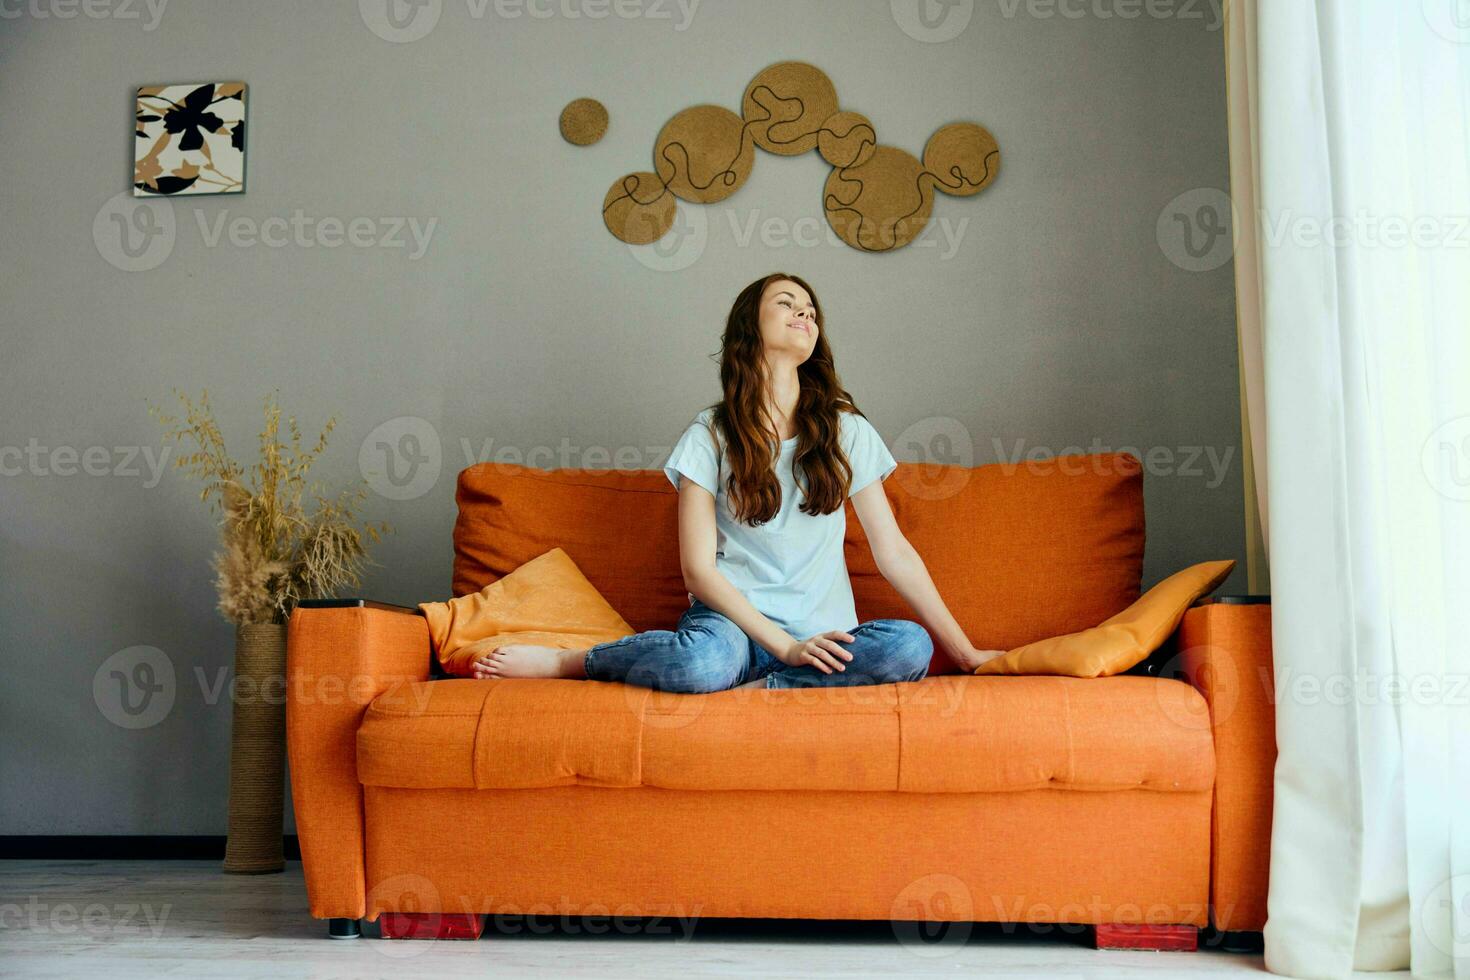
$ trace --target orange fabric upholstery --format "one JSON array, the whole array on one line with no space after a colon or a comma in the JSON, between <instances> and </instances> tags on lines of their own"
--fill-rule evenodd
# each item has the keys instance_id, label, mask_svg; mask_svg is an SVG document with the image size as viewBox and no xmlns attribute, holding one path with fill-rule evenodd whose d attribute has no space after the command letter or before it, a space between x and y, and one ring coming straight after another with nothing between
<instances>
[{"instance_id":1,"label":"orange fabric upholstery","mask_svg":"<svg viewBox=\"0 0 1470 980\"><path fill-rule=\"evenodd\" d=\"M462 679L406 682L393 686L370 705L356 733L357 779L364 785L391 785L408 788L438 788L446 786L473 786L476 737L486 699L498 682Z\"/></svg>"},{"instance_id":2,"label":"orange fabric upholstery","mask_svg":"<svg viewBox=\"0 0 1470 980\"><path fill-rule=\"evenodd\" d=\"M1222 930L1260 931L1266 922L1274 773L1276 759L1274 678L1269 604L1243 605L1211 602L1188 610L1178 633L1178 660L1183 672L1204 696L1210 709L1207 717L1178 716L1180 728L1208 728L1213 738L1216 761L1215 793L1211 834L1211 898L1215 925Z\"/></svg>"},{"instance_id":3,"label":"orange fabric upholstery","mask_svg":"<svg viewBox=\"0 0 1470 980\"><path fill-rule=\"evenodd\" d=\"M1181 732L1174 718L1205 713L1203 698L1188 683L1139 675L1095 680L1055 677L982 678L955 676L855 689L743 689L696 696L665 695L624 684L557 680L439 681L399 685L372 703L357 734L358 774L363 784L407 788L517 789L580 785L698 790L815 790L929 793L1010 792L1033 789L1182 792L1208 791L1214 781L1214 762L1208 727Z\"/></svg>"},{"instance_id":4,"label":"orange fabric upholstery","mask_svg":"<svg viewBox=\"0 0 1470 980\"><path fill-rule=\"evenodd\" d=\"M737 917L897 920L959 921L1206 924L1210 792L1090 791L1042 789L1005 793L691 791L568 786L533 790L423 790L367 787L369 917L406 908L461 912L663 916L673 930L676 918Z\"/></svg>"},{"instance_id":5,"label":"orange fabric upholstery","mask_svg":"<svg viewBox=\"0 0 1470 980\"><path fill-rule=\"evenodd\" d=\"M1141 464L1129 454L1094 454L1038 463L995 464L973 468L902 463L884 486L900 527L919 552L947 605L977 648L1009 650L1040 639L1094 627L1138 600L1144 548L1144 525ZM464 470L458 479L453 594L472 594L554 547L561 547L634 630L672 629L688 605L678 554L677 493L660 471L543 470L511 464L483 463ZM859 620L918 617L878 572L860 522L848 501L845 551ZM937 644L931 674L958 672Z\"/></svg>"},{"instance_id":6,"label":"orange fabric upholstery","mask_svg":"<svg viewBox=\"0 0 1470 980\"><path fill-rule=\"evenodd\" d=\"M362 788L355 765L357 731L366 709L386 690L401 682L424 681L430 674L430 647L426 620L414 613L368 608L297 609L289 619L287 645L287 745L294 811L311 914L317 917L361 917L364 913L364 854Z\"/></svg>"},{"instance_id":7,"label":"orange fabric upholstery","mask_svg":"<svg viewBox=\"0 0 1470 980\"><path fill-rule=\"evenodd\" d=\"M947 605L976 648L1009 650L1040 639L1094 627L1139 598L1144 550L1144 518L1141 464L1129 454L1093 454L1036 463L994 464L972 468L902 463L885 485L898 524L922 558ZM864 532L849 504L845 551L860 620L892 618L916 619L914 612L879 573ZM937 644L930 674L959 672Z\"/></svg>"},{"instance_id":8,"label":"orange fabric upholstery","mask_svg":"<svg viewBox=\"0 0 1470 980\"><path fill-rule=\"evenodd\" d=\"M1264 925L1274 746L1269 607L1209 605L1189 609L1176 635L1182 677L932 676L913 684L678 695L598 681L431 681L429 628L422 617L373 609L297 610L288 640L288 737L293 795L312 915L377 919L383 911L504 912L862 919L969 921L1207 925L1256 930ZM1138 599L1144 534L1140 464L1130 456L1105 454L971 469L902 463L884 491L955 615L977 646L1007 649L1098 625ZM545 471L485 463L459 475L454 594L475 592L552 548L562 548L632 629L671 628L687 604L677 553L676 493L659 471ZM860 523L849 512L846 554L860 619L916 618L874 567Z\"/></svg>"},{"instance_id":9,"label":"orange fabric upholstery","mask_svg":"<svg viewBox=\"0 0 1470 980\"><path fill-rule=\"evenodd\" d=\"M560 547L635 632L672 628L689 604L678 553L677 493L659 470L546 470L506 463L480 463L459 473L456 497L459 509L454 531L455 550L453 592L457 596L476 592L552 548Z\"/></svg>"}]
</instances>

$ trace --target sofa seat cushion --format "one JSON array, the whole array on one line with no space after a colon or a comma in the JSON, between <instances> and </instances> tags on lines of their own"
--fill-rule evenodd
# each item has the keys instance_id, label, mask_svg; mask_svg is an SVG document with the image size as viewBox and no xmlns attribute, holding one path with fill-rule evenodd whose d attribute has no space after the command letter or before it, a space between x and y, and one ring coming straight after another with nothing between
<instances>
[{"instance_id":1,"label":"sofa seat cushion","mask_svg":"<svg viewBox=\"0 0 1470 980\"><path fill-rule=\"evenodd\" d=\"M365 785L407 788L539 788L570 785L715 790L855 790L927 793L998 792L1050 788L1091 791L1140 789L1165 792L1205 791L1213 785L1214 761L1207 706L1198 691L1183 681L1135 675L1095 679L1035 676L947 676L900 684L828 689L742 689L703 695L674 695L618 683L560 680L444 680L398 684L370 704L357 735L358 778Z\"/></svg>"}]
</instances>

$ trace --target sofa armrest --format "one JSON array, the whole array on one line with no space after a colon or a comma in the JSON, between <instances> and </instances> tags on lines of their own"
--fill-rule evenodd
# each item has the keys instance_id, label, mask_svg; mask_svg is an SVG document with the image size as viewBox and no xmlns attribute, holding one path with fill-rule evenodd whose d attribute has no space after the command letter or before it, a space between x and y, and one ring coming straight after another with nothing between
<instances>
[{"instance_id":1,"label":"sofa armrest","mask_svg":"<svg viewBox=\"0 0 1470 980\"><path fill-rule=\"evenodd\" d=\"M311 914L319 918L362 918L365 909L363 796L356 769L356 734L368 705L389 686L402 681L422 681L430 678L431 652L427 621L416 611L358 600L303 603L290 616L287 641L287 737L292 797Z\"/></svg>"},{"instance_id":2,"label":"sofa armrest","mask_svg":"<svg viewBox=\"0 0 1470 980\"><path fill-rule=\"evenodd\" d=\"M346 598L330 598L304 599L299 602L297 608L302 609L351 608L368 608L386 611L418 614L419 610L415 607L410 607L376 601L359 597L348 597Z\"/></svg>"},{"instance_id":3,"label":"sofa armrest","mask_svg":"<svg viewBox=\"0 0 1470 980\"><path fill-rule=\"evenodd\" d=\"M1198 604L1187 611L1177 633L1178 662L1182 675L1201 692L1207 703L1216 759L1216 773L1211 832L1211 900L1213 925L1221 931L1261 931L1265 925L1272 818L1274 769L1276 756L1274 671L1272 658L1271 611L1268 597L1226 597Z\"/></svg>"}]
</instances>

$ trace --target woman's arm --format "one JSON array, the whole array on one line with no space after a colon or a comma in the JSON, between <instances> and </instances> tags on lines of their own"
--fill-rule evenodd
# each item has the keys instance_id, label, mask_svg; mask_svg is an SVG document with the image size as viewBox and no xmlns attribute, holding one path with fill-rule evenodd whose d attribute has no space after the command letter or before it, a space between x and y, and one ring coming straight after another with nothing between
<instances>
[{"instance_id":1,"label":"woman's arm","mask_svg":"<svg viewBox=\"0 0 1470 980\"><path fill-rule=\"evenodd\" d=\"M879 571L919 616L949 657L966 672L971 672L983 662L1000 655L1004 651L979 650L970 642L942 599L921 557L898 527L880 480L874 480L851 498L856 513L861 521Z\"/></svg>"},{"instance_id":2,"label":"woman's arm","mask_svg":"<svg viewBox=\"0 0 1470 980\"><path fill-rule=\"evenodd\" d=\"M973 672L979 665L1003 651L980 651L970 642L940 596L918 552L904 539L903 548L879 561L876 557L882 575L915 611L949 656L965 673Z\"/></svg>"}]
</instances>

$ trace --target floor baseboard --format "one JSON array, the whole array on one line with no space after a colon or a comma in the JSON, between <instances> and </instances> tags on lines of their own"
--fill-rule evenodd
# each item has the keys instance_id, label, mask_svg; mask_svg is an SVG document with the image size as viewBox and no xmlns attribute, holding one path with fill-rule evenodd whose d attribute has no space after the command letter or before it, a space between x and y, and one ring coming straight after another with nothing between
<instances>
[{"instance_id":1,"label":"floor baseboard","mask_svg":"<svg viewBox=\"0 0 1470 980\"><path fill-rule=\"evenodd\" d=\"M0 835L0 859L105 860L224 860L227 838L223 835ZM300 854L297 835L284 835L283 840L285 860L300 860Z\"/></svg>"}]
</instances>

